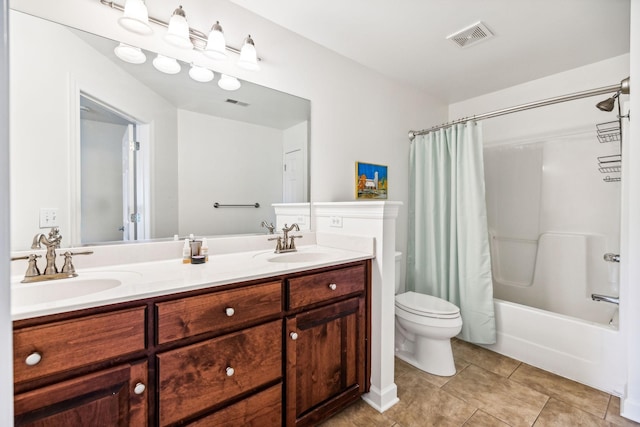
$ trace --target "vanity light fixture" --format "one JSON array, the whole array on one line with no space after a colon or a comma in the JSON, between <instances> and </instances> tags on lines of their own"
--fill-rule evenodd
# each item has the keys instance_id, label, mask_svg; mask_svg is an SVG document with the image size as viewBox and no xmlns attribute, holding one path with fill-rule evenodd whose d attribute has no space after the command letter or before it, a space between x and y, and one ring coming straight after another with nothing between
<instances>
[{"instance_id":1,"label":"vanity light fixture","mask_svg":"<svg viewBox=\"0 0 640 427\"><path fill-rule=\"evenodd\" d=\"M215 60L223 60L227 58L226 51L226 45L222 27L218 20L212 27L207 39L207 43L205 48L203 52L205 56Z\"/></svg>"},{"instance_id":2,"label":"vanity light fixture","mask_svg":"<svg viewBox=\"0 0 640 427\"><path fill-rule=\"evenodd\" d=\"M153 65L157 70L167 74L176 74L180 72L181 67L177 60L160 54L158 54L156 58L152 61Z\"/></svg>"},{"instance_id":3,"label":"vanity light fixture","mask_svg":"<svg viewBox=\"0 0 640 427\"><path fill-rule=\"evenodd\" d=\"M149 34L153 31L148 23L152 23L167 28L167 32L164 36L165 41L175 46L186 49L195 49L203 52L210 59L225 59L227 50L239 55L238 67L254 71L259 70L258 62L262 60L257 55L253 39L249 36L245 39L241 49L226 45L223 31L217 20L208 35L188 26L185 13L181 6L174 10L169 22L163 21L148 15L144 0L127 0L124 7L111 0L99 0L102 5L124 12L123 16L118 21L123 27L133 32L141 34Z\"/></svg>"},{"instance_id":4,"label":"vanity light fixture","mask_svg":"<svg viewBox=\"0 0 640 427\"><path fill-rule=\"evenodd\" d=\"M128 45L124 43L120 43L114 50L115 55L120 59L126 62L134 64L143 64L146 60L146 56L140 48Z\"/></svg>"},{"instance_id":5,"label":"vanity light fixture","mask_svg":"<svg viewBox=\"0 0 640 427\"><path fill-rule=\"evenodd\" d=\"M192 64L191 63L191 67L189 71L189 76L194 80L198 82L206 83L211 81L214 77L214 73L210 70L206 68Z\"/></svg>"},{"instance_id":6,"label":"vanity light fixture","mask_svg":"<svg viewBox=\"0 0 640 427\"><path fill-rule=\"evenodd\" d=\"M237 65L242 68L246 70L255 71L259 70L257 54L254 42L250 35L244 40L244 43L241 49L240 56Z\"/></svg>"},{"instance_id":7,"label":"vanity light fixture","mask_svg":"<svg viewBox=\"0 0 640 427\"><path fill-rule=\"evenodd\" d=\"M164 37L165 41L174 46L184 49L193 49L193 45L189 37L189 27L186 19L186 15L181 5L176 9L174 11L169 22L167 32Z\"/></svg>"},{"instance_id":8,"label":"vanity light fixture","mask_svg":"<svg viewBox=\"0 0 640 427\"><path fill-rule=\"evenodd\" d=\"M148 11L146 6L143 0L126 0L124 7L123 16L118 19L118 23L127 30L140 34L146 35L150 34L154 31L149 24Z\"/></svg>"},{"instance_id":9,"label":"vanity light fixture","mask_svg":"<svg viewBox=\"0 0 640 427\"><path fill-rule=\"evenodd\" d=\"M238 89L242 86L240 82L237 78L223 74L221 74L221 76L218 82L218 86L222 89L224 90L233 91Z\"/></svg>"}]
</instances>

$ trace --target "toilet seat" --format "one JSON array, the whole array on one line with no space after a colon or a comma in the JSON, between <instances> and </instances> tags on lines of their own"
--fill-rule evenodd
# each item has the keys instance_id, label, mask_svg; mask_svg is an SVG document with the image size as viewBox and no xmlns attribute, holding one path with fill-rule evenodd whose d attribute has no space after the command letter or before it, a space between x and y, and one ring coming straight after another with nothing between
<instances>
[{"instance_id":1,"label":"toilet seat","mask_svg":"<svg viewBox=\"0 0 640 427\"><path fill-rule=\"evenodd\" d=\"M399 308L415 315L434 318L447 319L452 319L460 317L460 311L457 306L445 300L429 295L409 291L395 296L395 305Z\"/></svg>"}]
</instances>

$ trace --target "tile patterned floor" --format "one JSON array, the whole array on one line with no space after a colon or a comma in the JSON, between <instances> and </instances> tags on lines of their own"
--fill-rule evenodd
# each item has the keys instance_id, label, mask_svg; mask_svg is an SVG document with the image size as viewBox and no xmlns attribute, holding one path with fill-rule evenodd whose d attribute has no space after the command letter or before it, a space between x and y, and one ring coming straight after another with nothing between
<instances>
[{"instance_id":1,"label":"tile patterned floor","mask_svg":"<svg viewBox=\"0 0 640 427\"><path fill-rule=\"evenodd\" d=\"M619 416L620 402L619 398L468 343L454 339L452 343L457 372L453 377L439 377L425 373L396 358L395 376L400 402L382 415L361 400L323 423L321 427L425 427L429 426L446 427L509 427L530 426L541 427L604 426L615 427L640 426L636 423Z\"/></svg>"}]
</instances>

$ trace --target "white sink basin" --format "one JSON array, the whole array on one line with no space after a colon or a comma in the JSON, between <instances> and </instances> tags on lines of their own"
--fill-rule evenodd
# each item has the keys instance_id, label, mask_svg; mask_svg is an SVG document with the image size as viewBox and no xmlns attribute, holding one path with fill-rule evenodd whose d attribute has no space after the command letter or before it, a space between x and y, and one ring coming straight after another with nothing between
<instances>
[{"instance_id":1,"label":"white sink basin","mask_svg":"<svg viewBox=\"0 0 640 427\"><path fill-rule=\"evenodd\" d=\"M332 257L331 253L325 252L306 252L295 252L280 254L273 254L273 256L267 259L268 262L283 263L299 263L316 262L330 259Z\"/></svg>"},{"instance_id":2,"label":"white sink basin","mask_svg":"<svg viewBox=\"0 0 640 427\"><path fill-rule=\"evenodd\" d=\"M12 286L11 295L13 305L20 306L45 303L85 296L114 288L121 285L121 281L115 279L101 278L90 279L76 278L59 280L46 281L29 284L20 284Z\"/></svg>"}]
</instances>

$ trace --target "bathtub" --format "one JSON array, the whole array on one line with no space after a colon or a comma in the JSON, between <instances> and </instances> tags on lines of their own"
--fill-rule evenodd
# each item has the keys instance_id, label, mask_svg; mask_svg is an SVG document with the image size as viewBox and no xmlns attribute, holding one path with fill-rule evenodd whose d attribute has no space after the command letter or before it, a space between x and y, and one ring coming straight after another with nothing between
<instances>
[{"instance_id":1,"label":"bathtub","mask_svg":"<svg viewBox=\"0 0 640 427\"><path fill-rule=\"evenodd\" d=\"M618 396L624 395L624 348L621 334L615 326L580 319L502 300L494 299L497 333L497 344L483 346L491 350L531 365ZM614 322L618 321L614 315Z\"/></svg>"},{"instance_id":2,"label":"bathtub","mask_svg":"<svg viewBox=\"0 0 640 427\"><path fill-rule=\"evenodd\" d=\"M491 235L492 268L494 285L495 311L498 335L496 344L486 348L612 394L621 395L623 391L624 372L619 371L624 362L621 336L618 330L618 306L613 304L593 301L589 295L596 293L618 296L617 264L604 262L602 255L607 249L606 239L602 235L578 233L556 233L542 233L537 240L513 239Z\"/></svg>"}]
</instances>

